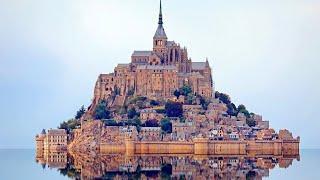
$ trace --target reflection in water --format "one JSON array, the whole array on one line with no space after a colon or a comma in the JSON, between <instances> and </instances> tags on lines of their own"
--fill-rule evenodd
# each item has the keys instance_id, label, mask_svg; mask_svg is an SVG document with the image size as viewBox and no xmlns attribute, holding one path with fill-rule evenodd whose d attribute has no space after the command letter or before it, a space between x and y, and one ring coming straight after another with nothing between
<instances>
[{"instance_id":1,"label":"reflection in water","mask_svg":"<svg viewBox=\"0 0 320 180\"><path fill-rule=\"evenodd\" d=\"M45 168L48 167L58 169L61 174L70 178L81 179L103 178L104 179L261 179L269 176L269 170L275 168L277 164L281 168L286 168L290 166L295 158L299 161L299 156L289 157L268 155L249 157L251 156L207 156L185 155L148 155L126 156L122 154L97 154L93 153L89 154L70 154L66 152L51 152L37 151L36 156L37 162Z\"/></svg>"}]
</instances>

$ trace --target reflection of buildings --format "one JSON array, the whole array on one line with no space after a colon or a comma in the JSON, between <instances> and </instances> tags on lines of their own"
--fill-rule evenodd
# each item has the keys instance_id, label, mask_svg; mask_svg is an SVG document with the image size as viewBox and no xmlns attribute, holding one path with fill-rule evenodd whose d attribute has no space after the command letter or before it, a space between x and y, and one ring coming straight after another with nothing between
<instances>
[{"instance_id":1,"label":"reflection of buildings","mask_svg":"<svg viewBox=\"0 0 320 180\"><path fill-rule=\"evenodd\" d=\"M269 176L269 170L275 168L278 163L280 168L287 168L292 164L293 160L299 158L298 156L294 157L274 156L270 155L252 156L242 155L244 156L207 156L185 155L172 156L164 155L124 156L126 155L116 154L111 155L109 154L73 154L67 159L67 153L64 152L60 153L56 152L54 153L44 153L42 158L38 153L37 156L37 162L48 165L48 167L56 168L60 169L61 174L65 174L70 176L78 176L72 178L91 179L95 178L116 179L133 179L137 178L144 179L161 179L165 178L176 179L261 179Z\"/></svg>"},{"instance_id":2,"label":"reflection of buildings","mask_svg":"<svg viewBox=\"0 0 320 180\"><path fill-rule=\"evenodd\" d=\"M37 150L36 155L36 161L41 164L44 166L42 167L46 167L46 166L50 168L62 169L66 167L67 163L67 152L50 152L46 150L42 151L43 150Z\"/></svg>"}]
</instances>

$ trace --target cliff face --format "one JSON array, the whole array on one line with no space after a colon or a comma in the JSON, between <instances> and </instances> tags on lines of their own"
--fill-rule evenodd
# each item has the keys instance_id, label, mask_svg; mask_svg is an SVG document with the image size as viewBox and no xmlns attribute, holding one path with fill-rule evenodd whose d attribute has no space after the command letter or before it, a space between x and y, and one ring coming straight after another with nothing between
<instances>
[{"instance_id":1,"label":"cliff face","mask_svg":"<svg viewBox=\"0 0 320 180\"><path fill-rule=\"evenodd\" d=\"M68 148L70 151L77 152L87 152L96 151L99 149L101 138L101 134L103 125L101 121L90 121L82 124L81 133L69 144Z\"/></svg>"}]
</instances>

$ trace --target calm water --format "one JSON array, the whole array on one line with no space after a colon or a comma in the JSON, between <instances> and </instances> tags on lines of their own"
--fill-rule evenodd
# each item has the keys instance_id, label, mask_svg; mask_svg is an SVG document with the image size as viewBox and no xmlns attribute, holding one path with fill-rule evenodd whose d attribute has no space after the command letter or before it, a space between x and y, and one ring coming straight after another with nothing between
<instances>
[{"instance_id":1,"label":"calm water","mask_svg":"<svg viewBox=\"0 0 320 180\"><path fill-rule=\"evenodd\" d=\"M300 157L267 157L251 158L242 156L238 157L234 156L230 157L214 156L201 157L193 156L141 156L127 157L123 155L110 155L94 154L86 155L82 154L72 155L67 155L66 153L48 154L42 157L37 157L35 150L0 150L0 179L79 179L98 178L111 179L116 177L120 179L154 178L157 179L195 179L201 177L205 179L233 179L237 177L244 179L320 179L320 170L319 166L320 160L320 150L301 150Z\"/></svg>"}]
</instances>

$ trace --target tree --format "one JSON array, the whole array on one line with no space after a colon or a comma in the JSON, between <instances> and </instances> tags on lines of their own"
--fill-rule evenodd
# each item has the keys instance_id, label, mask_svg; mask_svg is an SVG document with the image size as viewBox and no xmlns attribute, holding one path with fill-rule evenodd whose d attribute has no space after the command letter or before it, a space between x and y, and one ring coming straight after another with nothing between
<instances>
[{"instance_id":1,"label":"tree","mask_svg":"<svg viewBox=\"0 0 320 180\"><path fill-rule=\"evenodd\" d=\"M200 100L200 104L204 110L207 110L208 106L210 103L210 101L209 101L205 98L201 96L199 96Z\"/></svg>"},{"instance_id":2,"label":"tree","mask_svg":"<svg viewBox=\"0 0 320 180\"><path fill-rule=\"evenodd\" d=\"M223 93L219 93L217 90L215 93L215 97L222 101L222 102L226 104L230 104L231 103L231 99L230 99L229 95Z\"/></svg>"},{"instance_id":3,"label":"tree","mask_svg":"<svg viewBox=\"0 0 320 180\"><path fill-rule=\"evenodd\" d=\"M169 119L165 118L160 121L160 125L162 130L163 131L167 133L171 133L172 131L172 124Z\"/></svg>"},{"instance_id":4,"label":"tree","mask_svg":"<svg viewBox=\"0 0 320 180\"><path fill-rule=\"evenodd\" d=\"M107 104L105 100L103 100L99 102L95 110L95 111L94 115L95 119L109 119L110 117L110 112L107 108Z\"/></svg>"},{"instance_id":5,"label":"tree","mask_svg":"<svg viewBox=\"0 0 320 180\"><path fill-rule=\"evenodd\" d=\"M227 114L232 116L236 116L238 111L237 112L237 107L232 103L231 103L227 104L227 106L228 110L227 108Z\"/></svg>"},{"instance_id":6,"label":"tree","mask_svg":"<svg viewBox=\"0 0 320 180\"><path fill-rule=\"evenodd\" d=\"M75 116L75 119L79 119L84 115L86 111L83 105L81 107L77 112Z\"/></svg>"},{"instance_id":7,"label":"tree","mask_svg":"<svg viewBox=\"0 0 320 180\"><path fill-rule=\"evenodd\" d=\"M151 106L158 106L160 103L159 102L155 100L151 100L150 103Z\"/></svg>"},{"instance_id":8,"label":"tree","mask_svg":"<svg viewBox=\"0 0 320 180\"><path fill-rule=\"evenodd\" d=\"M192 94L190 92L187 96L187 99L186 97L187 104L192 105L195 99L195 96Z\"/></svg>"},{"instance_id":9,"label":"tree","mask_svg":"<svg viewBox=\"0 0 320 180\"><path fill-rule=\"evenodd\" d=\"M79 127L81 123L80 120L74 119L70 119L66 121L63 121L58 128L59 129L64 129L68 132L70 132L70 131Z\"/></svg>"},{"instance_id":10,"label":"tree","mask_svg":"<svg viewBox=\"0 0 320 180\"><path fill-rule=\"evenodd\" d=\"M131 119L138 115L138 113L137 113L135 108L133 107L129 109L128 114L128 118Z\"/></svg>"},{"instance_id":11,"label":"tree","mask_svg":"<svg viewBox=\"0 0 320 180\"><path fill-rule=\"evenodd\" d=\"M190 86L185 84L186 85L182 85L184 86L180 88L180 93L185 96L187 96L190 92L191 94L192 90Z\"/></svg>"},{"instance_id":12,"label":"tree","mask_svg":"<svg viewBox=\"0 0 320 180\"><path fill-rule=\"evenodd\" d=\"M170 101L166 101L168 102L165 105L165 110L168 117L178 117L182 116L183 112L182 103Z\"/></svg>"},{"instance_id":13,"label":"tree","mask_svg":"<svg viewBox=\"0 0 320 180\"><path fill-rule=\"evenodd\" d=\"M238 111L238 113L242 113L248 118L250 118L250 113L249 112L243 104L240 104L237 109Z\"/></svg>"},{"instance_id":14,"label":"tree","mask_svg":"<svg viewBox=\"0 0 320 180\"><path fill-rule=\"evenodd\" d=\"M174 93L174 97L175 95L178 100L181 94L179 90L175 90Z\"/></svg>"},{"instance_id":15,"label":"tree","mask_svg":"<svg viewBox=\"0 0 320 180\"><path fill-rule=\"evenodd\" d=\"M246 124L251 127L254 127L256 125L256 121L252 118L247 118L246 120Z\"/></svg>"},{"instance_id":16,"label":"tree","mask_svg":"<svg viewBox=\"0 0 320 180\"><path fill-rule=\"evenodd\" d=\"M103 120L104 124L107 126L118 126L119 125L115 120L111 119L105 119L107 120Z\"/></svg>"},{"instance_id":17,"label":"tree","mask_svg":"<svg viewBox=\"0 0 320 180\"><path fill-rule=\"evenodd\" d=\"M141 122L140 118L136 117L133 119L133 125L137 126L141 126Z\"/></svg>"},{"instance_id":18,"label":"tree","mask_svg":"<svg viewBox=\"0 0 320 180\"><path fill-rule=\"evenodd\" d=\"M154 119L150 119L152 120L147 120L144 125L147 127L159 127L158 121Z\"/></svg>"}]
</instances>

